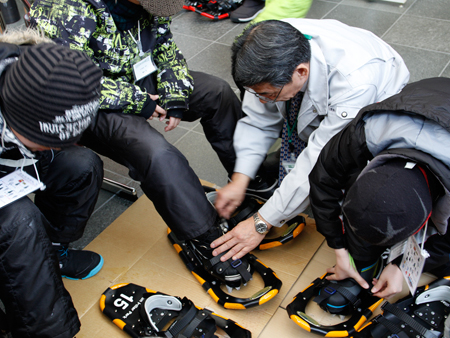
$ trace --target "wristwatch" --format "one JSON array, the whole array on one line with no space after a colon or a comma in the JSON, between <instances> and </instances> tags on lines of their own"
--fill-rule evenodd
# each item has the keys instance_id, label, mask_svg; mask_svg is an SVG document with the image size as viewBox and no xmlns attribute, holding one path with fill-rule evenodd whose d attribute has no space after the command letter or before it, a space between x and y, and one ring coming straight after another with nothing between
<instances>
[{"instance_id":1,"label":"wristwatch","mask_svg":"<svg viewBox=\"0 0 450 338\"><path fill-rule=\"evenodd\" d=\"M268 228L267 224L260 219L257 212L253 215L253 217L255 224L255 228L257 232L261 234L265 234L268 232Z\"/></svg>"}]
</instances>

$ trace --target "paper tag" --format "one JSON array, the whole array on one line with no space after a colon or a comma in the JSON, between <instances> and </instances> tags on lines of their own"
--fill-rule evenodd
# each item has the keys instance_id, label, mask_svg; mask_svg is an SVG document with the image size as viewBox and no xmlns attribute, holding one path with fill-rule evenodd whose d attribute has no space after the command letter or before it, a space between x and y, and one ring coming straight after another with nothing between
<instances>
[{"instance_id":1,"label":"paper tag","mask_svg":"<svg viewBox=\"0 0 450 338\"><path fill-rule=\"evenodd\" d=\"M387 263L389 263L391 262L402 254L404 253L405 248L407 241L408 240L401 241L403 242L398 243L392 247L391 247Z\"/></svg>"},{"instance_id":2,"label":"paper tag","mask_svg":"<svg viewBox=\"0 0 450 338\"><path fill-rule=\"evenodd\" d=\"M288 160L283 160L282 163L282 165L288 175L294 168L295 166L295 164L297 162Z\"/></svg>"},{"instance_id":3,"label":"paper tag","mask_svg":"<svg viewBox=\"0 0 450 338\"><path fill-rule=\"evenodd\" d=\"M44 187L44 184L36 179L25 172L20 170L16 170L0 179L0 208L25 196L35 191Z\"/></svg>"},{"instance_id":4,"label":"paper tag","mask_svg":"<svg viewBox=\"0 0 450 338\"><path fill-rule=\"evenodd\" d=\"M143 58L139 56L132 60L133 73L134 75L135 81L137 81L149 75L157 70L157 68L150 53L146 53Z\"/></svg>"},{"instance_id":5,"label":"paper tag","mask_svg":"<svg viewBox=\"0 0 450 338\"><path fill-rule=\"evenodd\" d=\"M429 255L426 251L422 251L417 242L414 236L410 236L406 244L405 250L402 261L400 265L400 268L412 295L414 295L424 266L425 260Z\"/></svg>"}]
</instances>

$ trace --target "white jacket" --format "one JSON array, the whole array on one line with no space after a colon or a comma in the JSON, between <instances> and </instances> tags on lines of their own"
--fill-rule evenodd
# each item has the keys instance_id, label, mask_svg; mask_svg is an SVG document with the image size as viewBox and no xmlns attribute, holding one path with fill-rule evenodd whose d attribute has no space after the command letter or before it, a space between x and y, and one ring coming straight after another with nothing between
<instances>
[{"instance_id":1,"label":"white jacket","mask_svg":"<svg viewBox=\"0 0 450 338\"><path fill-rule=\"evenodd\" d=\"M306 209L309 204L309 185L308 176L314 165L323 146L348 123L354 118L362 107L385 99L399 92L409 81L409 72L400 55L387 44L369 31L349 26L335 20L287 19L286 21L306 35L311 36L310 44L311 48L310 74L299 113L297 131L300 138L308 142L307 146L297 159L295 167L285 178L280 186L260 210L261 215L266 221L275 226L281 226L287 221ZM286 102L279 102L262 104L254 94L246 92L243 101L243 110L247 116L239 121L234 136L234 142L237 158L235 171L254 178L269 149L280 135L286 114Z\"/></svg>"}]
</instances>

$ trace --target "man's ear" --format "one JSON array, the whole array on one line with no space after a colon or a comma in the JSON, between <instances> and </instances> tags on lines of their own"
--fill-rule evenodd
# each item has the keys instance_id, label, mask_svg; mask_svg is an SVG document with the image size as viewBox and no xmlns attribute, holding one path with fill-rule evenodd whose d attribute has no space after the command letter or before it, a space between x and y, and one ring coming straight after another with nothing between
<instances>
[{"instance_id":1,"label":"man's ear","mask_svg":"<svg viewBox=\"0 0 450 338\"><path fill-rule=\"evenodd\" d=\"M300 76L301 80L305 80L308 78L309 74L309 63L300 63L296 68L294 72L299 76Z\"/></svg>"}]
</instances>

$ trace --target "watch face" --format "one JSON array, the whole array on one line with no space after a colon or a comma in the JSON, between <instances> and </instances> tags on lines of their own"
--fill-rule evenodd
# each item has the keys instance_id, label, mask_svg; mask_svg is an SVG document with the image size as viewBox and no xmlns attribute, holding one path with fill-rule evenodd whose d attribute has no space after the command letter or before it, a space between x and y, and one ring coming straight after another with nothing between
<instances>
[{"instance_id":1,"label":"watch face","mask_svg":"<svg viewBox=\"0 0 450 338\"><path fill-rule=\"evenodd\" d=\"M266 232L267 230L267 225L264 223L258 223L255 225L256 229L257 232L262 234Z\"/></svg>"}]
</instances>

